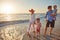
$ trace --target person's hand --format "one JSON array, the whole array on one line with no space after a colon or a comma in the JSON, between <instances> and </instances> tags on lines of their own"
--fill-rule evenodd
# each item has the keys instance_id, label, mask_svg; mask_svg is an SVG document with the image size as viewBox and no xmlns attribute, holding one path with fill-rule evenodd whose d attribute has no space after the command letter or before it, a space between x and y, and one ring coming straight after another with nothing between
<instances>
[{"instance_id":1,"label":"person's hand","mask_svg":"<svg viewBox=\"0 0 60 40\"><path fill-rule=\"evenodd\" d=\"M36 11L33 9L32 9L28 11L32 13L32 14Z\"/></svg>"},{"instance_id":2,"label":"person's hand","mask_svg":"<svg viewBox=\"0 0 60 40\"><path fill-rule=\"evenodd\" d=\"M32 32L35 33L35 31Z\"/></svg>"},{"instance_id":3,"label":"person's hand","mask_svg":"<svg viewBox=\"0 0 60 40\"><path fill-rule=\"evenodd\" d=\"M57 15L56 13L55 16Z\"/></svg>"},{"instance_id":4,"label":"person's hand","mask_svg":"<svg viewBox=\"0 0 60 40\"><path fill-rule=\"evenodd\" d=\"M44 18L46 19L46 15Z\"/></svg>"},{"instance_id":5,"label":"person's hand","mask_svg":"<svg viewBox=\"0 0 60 40\"><path fill-rule=\"evenodd\" d=\"M57 16L56 15L55 13L50 15L53 17Z\"/></svg>"},{"instance_id":6,"label":"person's hand","mask_svg":"<svg viewBox=\"0 0 60 40\"><path fill-rule=\"evenodd\" d=\"M46 23L48 21L46 18Z\"/></svg>"},{"instance_id":7,"label":"person's hand","mask_svg":"<svg viewBox=\"0 0 60 40\"><path fill-rule=\"evenodd\" d=\"M30 32L27 32L27 36L30 37L31 37L29 33Z\"/></svg>"},{"instance_id":8,"label":"person's hand","mask_svg":"<svg viewBox=\"0 0 60 40\"><path fill-rule=\"evenodd\" d=\"M30 35L28 31L27 33L28 37Z\"/></svg>"}]
</instances>

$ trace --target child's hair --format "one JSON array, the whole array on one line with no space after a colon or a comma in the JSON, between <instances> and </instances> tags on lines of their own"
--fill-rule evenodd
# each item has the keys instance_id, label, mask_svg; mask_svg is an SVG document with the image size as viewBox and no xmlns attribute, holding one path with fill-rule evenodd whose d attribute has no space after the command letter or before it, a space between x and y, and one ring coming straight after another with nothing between
<instances>
[{"instance_id":1,"label":"child's hair","mask_svg":"<svg viewBox=\"0 0 60 40\"><path fill-rule=\"evenodd\" d=\"M40 18L36 18L36 20L40 20Z\"/></svg>"},{"instance_id":2,"label":"child's hair","mask_svg":"<svg viewBox=\"0 0 60 40\"><path fill-rule=\"evenodd\" d=\"M52 8L52 6L48 6L48 9Z\"/></svg>"},{"instance_id":3,"label":"child's hair","mask_svg":"<svg viewBox=\"0 0 60 40\"><path fill-rule=\"evenodd\" d=\"M52 6L55 7L57 7L57 5Z\"/></svg>"}]
</instances>

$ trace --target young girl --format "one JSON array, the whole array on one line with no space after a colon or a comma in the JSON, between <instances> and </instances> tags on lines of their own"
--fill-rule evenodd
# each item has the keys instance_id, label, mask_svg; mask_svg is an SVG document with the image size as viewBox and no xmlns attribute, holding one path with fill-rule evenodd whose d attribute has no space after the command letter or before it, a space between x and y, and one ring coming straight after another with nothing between
<instances>
[{"instance_id":1,"label":"young girl","mask_svg":"<svg viewBox=\"0 0 60 40\"><path fill-rule=\"evenodd\" d=\"M31 13L31 16L28 29L27 31L28 33L28 37L30 35L30 31L31 27L33 27L33 31L34 31L34 27L35 17L34 10L32 9L28 11Z\"/></svg>"},{"instance_id":2,"label":"young girl","mask_svg":"<svg viewBox=\"0 0 60 40\"><path fill-rule=\"evenodd\" d=\"M41 25L40 18L37 18L35 22L35 30L36 36L39 36L40 34Z\"/></svg>"}]
</instances>

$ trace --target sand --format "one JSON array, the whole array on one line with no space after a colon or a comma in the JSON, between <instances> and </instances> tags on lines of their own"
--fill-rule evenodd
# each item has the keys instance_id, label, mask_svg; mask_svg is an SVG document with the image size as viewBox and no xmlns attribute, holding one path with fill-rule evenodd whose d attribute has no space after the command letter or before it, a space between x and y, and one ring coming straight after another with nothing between
<instances>
[{"instance_id":1,"label":"sand","mask_svg":"<svg viewBox=\"0 0 60 40\"><path fill-rule=\"evenodd\" d=\"M50 29L49 31L50 27L48 29L46 36L44 38L44 33L45 25L47 23L43 23L44 25L42 25L41 30L41 34L39 35L40 37L39 38L35 37L35 39L34 39L34 35L31 35L34 33L30 33L30 36L32 37L28 37L27 34L24 35L22 40L56 40L60 40L60 20L56 20L55 26L53 30L51 35L49 35L49 33Z\"/></svg>"},{"instance_id":2,"label":"sand","mask_svg":"<svg viewBox=\"0 0 60 40\"><path fill-rule=\"evenodd\" d=\"M18 21L14 22L12 22L4 23L0 24L0 40L31 40L29 39L33 40L34 35L32 35L34 33L31 33L31 36L33 38L29 38L27 35L27 33L28 21L26 22L21 23ZM53 31L51 37L49 34L49 27L48 29L46 37L43 36L45 27L46 22L45 24L45 22L43 23L42 24L40 37L39 38L35 37L35 39L44 40L60 40L60 20L57 20L55 26L54 30Z\"/></svg>"}]
</instances>

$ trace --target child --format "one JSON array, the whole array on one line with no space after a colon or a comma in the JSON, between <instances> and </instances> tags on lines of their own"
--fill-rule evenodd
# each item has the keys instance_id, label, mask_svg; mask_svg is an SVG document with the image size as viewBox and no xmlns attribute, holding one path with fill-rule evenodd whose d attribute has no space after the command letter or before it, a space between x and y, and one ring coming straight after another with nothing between
<instances>
[{"instance_id":1,"label":"child","mask_svg":"<svg viewBox=\"0 0 60 40\"><path fill-rule=\"evenodd\" d=\"M33 27L34 28L33 31L35 30L34 26L35 16L34 12L36 12L32 9L28 11L31 12L31 17L28 29L28 34L29 36L30 28Z\"/></svg>"},{"instance_id":2,"label":"child","mask_svg":"<svg viewBox=\"0 0 60 40\"><path fill-rule=\"evenodd\" d=\"M35 30L36 36L39 36L40 35L40 31L41 25L40 18L37 18L35 22Z\"/></svg>"},{"instance_id":3,"label":"child","mask_svg":"<svg viewBox=\"0 0 60 40\"><path fill-rule=\"evenodd\" d=\"M56 20L57 10L57 5L54 5L53 8L54 8L53 12L54 16L54 20Z\"/></svg>"},{"instance_id":4,"label":"child","mask_svg":"<svg viewBox=\"0 0 60 40\"><path fill-rule=\"evenodd\" d=\"M45 37L47 30L47 29L50 25L51 29L50 30L50 36L51 34L51 33L54 27L54 22L53 18L55 18L50 15L53 13L52 8L52 6L48 6L48 10L46 16L45 15L46 21L47 21L45 30L44 35Z\"/></svg>"}]
</instances>

